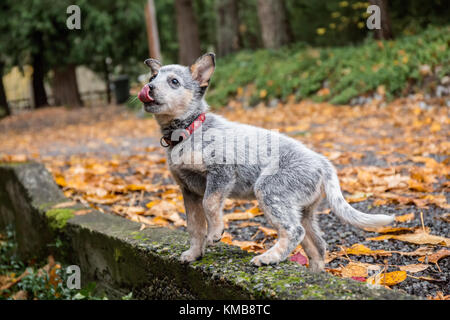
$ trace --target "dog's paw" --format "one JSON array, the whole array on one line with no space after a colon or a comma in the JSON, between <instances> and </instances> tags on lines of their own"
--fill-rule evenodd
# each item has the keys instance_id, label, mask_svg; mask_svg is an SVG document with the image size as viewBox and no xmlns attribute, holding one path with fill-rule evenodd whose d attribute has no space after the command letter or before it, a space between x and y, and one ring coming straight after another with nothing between
<instances>
[{"instance_id":1,"label":"dog's paw","mask_svg":"<svg viewBox=\"0 0 450 320\"><path fill-rule=\"evenodd\" d=\"M265 265L276 264L280 262L279 258L272 256L274 255L266 254L261 254L252 258L250 262L255 266L261 266Z\"/></svg>"},{"instance_id":2,"label":"dog's paw","mask_svg":"<svg viewBox=\"0 0 450 320\"><path fill-rule=\"evenodd\" d=\"M190 249L188 250L183 252L180 257L180 261L183 263L189 263L198 260L202 257L202 254L197 251L199 250L194 250Z\"/></svg>"},{"instance_id":3,"label":"dog's paw","mask_svg":"<svg viewBox=\"0 0 450 320\"><path fill-rule=\"evenodd\" d=\"M222 229L211 233L207 235L206 240L207 245L209 245L209 246L217 244L222 238L222 234L223 236L224 230Z\"/></svg>"},{"instance_id":4,"label":"dog's paw","mask_svg":"<svg viewBox=\"0 0 450 320\"><path fill-rule=\"evenodd\" d=\"M309 266L310 270L313 272L319 273L320 272L325 271L325 265L324 261L317 261L311 260Z\"/></svg>"}]
</instances>

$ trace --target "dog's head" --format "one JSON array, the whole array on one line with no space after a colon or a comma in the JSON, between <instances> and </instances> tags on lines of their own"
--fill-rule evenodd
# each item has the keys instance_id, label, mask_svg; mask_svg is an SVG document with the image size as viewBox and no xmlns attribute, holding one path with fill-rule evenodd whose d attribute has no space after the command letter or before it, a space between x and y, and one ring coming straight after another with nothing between
<instances>
[{"instance_id":1,"label":"dog's head","mask_svg":"<svg viewBox=\"0 0 450 320\"><path fill-rule=\"evenodd\" d=\"M191 108L197 108L203 98L215 68L215 55L212 53L208 53L198 58L194 64L189 67L178 65L170 65L162 66L158 60L152 59L148 59L144 62L151 70L151 76L148 83L141 90L138 97L144 104L144 110L151 113L165 115L176 118L189 112Z\"/></svg>"}]
</instances>

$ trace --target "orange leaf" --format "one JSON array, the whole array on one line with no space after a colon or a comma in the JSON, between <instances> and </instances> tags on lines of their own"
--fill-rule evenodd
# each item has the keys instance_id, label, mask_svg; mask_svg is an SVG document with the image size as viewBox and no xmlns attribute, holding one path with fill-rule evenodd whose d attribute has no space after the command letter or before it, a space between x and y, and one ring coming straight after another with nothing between
<instances>
[{"instance_id":1,"label":"orange leaf","mask_svg":"<svg viewBox=\"0 0 450 320\"><path fill-rule=\"evenodd\" d=\"M368 238L367 240L375 241L379 241L387 239L394 239L406 242L417 244L424 244L441 245L450 246L450 239L444 237L428 234L430 233L425 232L421 229L417 229L414 233L395 235L390 234L384 235L378 237Z\"/></svg>"},{"instance_id":2,"label":"orange leaf","mask_svg":"<svg viewBox=\"0 0 450 320\"><path fill-rule=\"evenodd\" d=\"M262 226L259 226L259 230L261 230L266 236L271 237L277 237L277 231L273 229Z\"/></svg>"},{"instance_id":3,"label":"orange leaf","mask_svg":"<svg viewBox=\"0 0 450 320\"><path fill-rule=\"evenodd\" d=\"M78 210L74 212L73 213L73 214L78 216L80 215L84 215L88 213L92 212L92 209L81 209L83 210Z\"/></svg>"},{"instance_id":4,"label":"orange leaf","mask_svg":"<svg viewBox=\"0 0 450 320\"><path fill-rule=\"evenodd\" d=\"M428 256L419 258L418 260L421 262L425 262L426 258L427 258L429 263L436 263L441 259L450 256L450 250L446 249L447 248L442 248L442 249Z\"/></svg>"}]
</instances>

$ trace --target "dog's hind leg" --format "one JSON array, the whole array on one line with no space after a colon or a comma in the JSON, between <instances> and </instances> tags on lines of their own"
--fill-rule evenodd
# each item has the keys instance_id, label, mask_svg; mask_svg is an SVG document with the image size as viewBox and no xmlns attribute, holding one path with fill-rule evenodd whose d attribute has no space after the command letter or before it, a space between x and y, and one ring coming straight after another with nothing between
<instances>
[{"instance_id":1,"label":"dog's hind leg","mask_svg":"<svg viewBox=\"0 0 450 320\"><path fill-rule=\"evenodd\" d=\"M206 220L202 203L202 197L195 194L187 190L182 189L183 197L186 211L187 221L187 230L190 235L190 249L182 253L180 260L183 262L190 262L194 261L198 259L203 255L205 247L206 233L207 232L206 225Z\"/></svg>"},{"instance_id":2,"label":"dog's hind leg","mask_svg":"<svg viewBox=\"0 0 450 320\"><path fill-rule=\"evenodd\" d=\"M264 253L253 258L251 261L254 265L258 266L270 264L275 264L286 259L288 256L304 238L305 234L305 230L301 224L299 214L300 209L297 204L291 204L285 199L274 197L270 197L264 196L264 193L260 191L256 191L255 193L261 207L267 220L276 228L278 235L278 240L276 244Z\"/></svg>"},{"instance_id":3,"label":"dog's hind leg","mask_svg":"<svg viewBox=\"0 0 450 320\"><path fill-rule=\"evenodd\" d=\"M307 255L309 259L309 266L313 272L324 271L324 262L326 251L326 243L321 236L321 232L317 222L317 218L314 212L321 199L319 196L318 199L310 205L305 207L303 210L302 219L302 224L304 227L306 232L305 237L301 244Z\"/></svg>"},{"instance_id":4,"label":"dog's hind leg","mask_svg":"<svg viewBox=\"0 0 450 320\"><path fill-rule=\"evenodd\" d=\"M208 246L221 240L224 228L222 214L224 203L230 192L234 184L234 180L230 172L227 172L225 168L218 168L217 172L207 174L207 179L206 188L203 200L203 205L206 219L208 224L206 241Z\"/></svg>"}]
</instances>

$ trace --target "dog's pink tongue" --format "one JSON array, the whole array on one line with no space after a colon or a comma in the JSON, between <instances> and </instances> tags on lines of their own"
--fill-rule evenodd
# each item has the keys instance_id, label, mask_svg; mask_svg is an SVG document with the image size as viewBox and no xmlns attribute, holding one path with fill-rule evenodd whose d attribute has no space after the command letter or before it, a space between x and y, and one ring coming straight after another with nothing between
<instances>
[{"instance_id":1,"label":"dog's pink tongue","mask_svg":"<svg viewBox=\"0 0 450 320\"><path fill-rule=\"evenodd\" d=\"M141 90L138 95L138 98L141 102L146 103L152 102L154 100L151 96L150 98L149 89L149 88L146 84Z\"/></svg>"}]
</instances>

